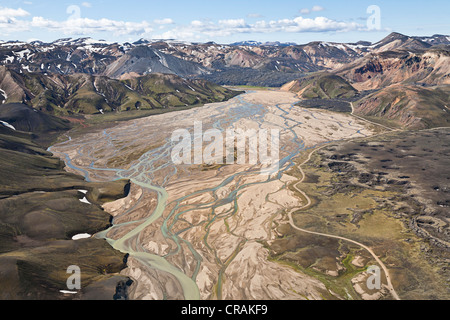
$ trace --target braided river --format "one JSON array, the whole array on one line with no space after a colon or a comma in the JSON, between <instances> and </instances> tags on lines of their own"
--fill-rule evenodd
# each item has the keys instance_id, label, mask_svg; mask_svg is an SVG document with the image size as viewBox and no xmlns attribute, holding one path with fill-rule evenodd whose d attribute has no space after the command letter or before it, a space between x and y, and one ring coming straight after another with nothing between
<instances>
[{"instance_id":1,"label":"braided river","mask_svg":"<svg viewBox=\"0 0 450 320\"><path fill-rule=\"evenodd\" d=\"M319 299L326 287L317 280L288 267L269 260L268 251L261 243L273 241L277 235L274 227L288 221L287 212L292 208L298 207L301 200L287 187L298 179L289 175L288 171L296 165L294 161L305 151L330 142L373 135L365 123L348 115L297 107L298 98L291 93L276 91L249 91L226 102L209 104L202 107L123 122L107 129L100 129L73 137L52 147L50 151L64 160L68 171L83 175L87 181L99 182L130 178L132 185L129 197L103 206L114 217L113 227L94 236L106 240L113 248L129 255L128 266L122 273L134 280L132 299L295 299L300 298ZM280 156L279 169L268 175L260 175L261 164L201 165L175 165L170 158L175 143L170 138L176 129L193 130L195 121L201 121L204 129L217 129L224 133L228 129L280 129Z\"/></svg>"}]
</instances>

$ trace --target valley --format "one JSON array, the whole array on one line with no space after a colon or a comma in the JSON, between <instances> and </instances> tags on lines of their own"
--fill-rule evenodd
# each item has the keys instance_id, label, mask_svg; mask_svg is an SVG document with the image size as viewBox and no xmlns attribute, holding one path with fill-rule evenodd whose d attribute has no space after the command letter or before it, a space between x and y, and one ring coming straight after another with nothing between
<instances>
[{"instance_id":1,"label":"valley","mask_svg":"<svg viewBox=\"0 0 450 320\"><path fill-rule=\"evenodd\" d=\"M106 130L88 134L51 147L52 152L70 162L69 171L83 174L88 181L106 181L124 177L133 181L129 197L104 206L114 217L114 227L96 236L107 240L117 250L130 254L128 268L121 273L134 279L136 284L132 290L135 299L278 299L335 299L344 298L313 277L294 268L271 260L266 243L272 243L280 236L276 227L288 222L287 209L298 207L303 200L288 188L297 177L287 173L295 167L294 160L308 150L322 144L337 140L366 137L375 134L372 127L350 116L315 110L298 109L293 105L298 101L293 94L277 91L251 91L225 103L218 103L195 109L157 116L147 119L134 120ZM204 126L225 129L230 126L245 128L275 127L281 130L282 151L281 170L269 176L261 176L257 166L227 165L211 168L193 165L174 166L170 160L170 142L165 132L172 132L176 127L191 128L194 121L203 121ZM131 158L126 156L147 145L148 152ZM114 165L119 157L131 159L126 164Z\"/></svg>"},{"instance_id":2,"label":"valley","mask_svg":"<svg viewBox=\"0 0 450 320\"><path fill-rule=\"evenodd\" d=\"M140 40L133 43L110 43L89 38L0 43L0 262L0 299L127 300L449 300L449 209L450 73L450 38L446 36L410 37L395 32L378 42L338 43L318 41L305 44L245 41L226 45L165 40ZM205 163L204 155L212 152L210 142L212 132L223 136L223 141L214 137L216 145L228 143L227 134L230 130L248 135L249 145L259 131L259 144L246 149L240 162L239 141L222 155L215 147L217 163ZM276 168L252 162L252 155L263 150L261 132L279 132L279 157ZM181 129L188 134L187 152L194 152L194 162L175 164L173 134ZM83 286L78 292L66 292L66 262L84 267ZM379 268L381 288L368 286L373 268ZM198 148L203 156L198 164L195 159ZM194 131L200 123L205 134Z\"/></svg>"}]
</instances>

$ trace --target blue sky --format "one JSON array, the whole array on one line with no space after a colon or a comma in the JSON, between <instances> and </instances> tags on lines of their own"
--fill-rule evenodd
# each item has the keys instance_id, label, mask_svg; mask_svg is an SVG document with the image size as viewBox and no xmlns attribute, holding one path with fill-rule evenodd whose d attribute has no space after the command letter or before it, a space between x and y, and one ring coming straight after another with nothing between
<instances>
[{"instance_id":1,"label":"blue sky","mask_svg":"<svg viewBox=\"0 0 450 320\"><path fill-rule=\"evenodd\" d=\"M28 41L34 39L48 41L68 37L89 37L117 42L134 41L140 38L154 39L159 38L201 42L212 41L219 43L227 43L246 40L306 43L312 41L356 42L360 40L377 41L393 31L411 35L450 34L450 0L426 1L411 0L407 1L363 0L338 1L264 0L191 1L171 0L150 1L128 0L53 1L47 0L0 0L0 39ZM379 11L371 11L366 10L372 5L376 5ZM379 22L369 29L367 23L369 17L372 23Z\"/></svg>"}]
</instances>

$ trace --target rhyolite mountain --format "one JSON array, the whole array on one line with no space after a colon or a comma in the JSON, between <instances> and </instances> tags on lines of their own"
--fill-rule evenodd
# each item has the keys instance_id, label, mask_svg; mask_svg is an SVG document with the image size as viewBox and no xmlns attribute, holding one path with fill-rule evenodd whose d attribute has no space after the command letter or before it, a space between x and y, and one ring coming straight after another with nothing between
<instances>
[{"instance_id":1,"label":"rhyolite mountain","mask_svg":"<svg viewBox=\"0 0 450 320\"><path fill-rule=\"evenodd\" d=\"M320 71L290 82L283 86L283 89L297 93L299 98L303 99L302 106L321 107L328 109L333 105L347 111L352 110L359 115L390 122L392 124L411 129L421 129L437 127L445 127L450 125L450 65L450 46L446 44L450 37L440 36L435 36L427 38L409 37L394 33L372 46L373 50L361 57L343 66L327 72Z\"/></svg>"},{"instance_id":2,"label":"rhyolite mountain","mask_svg":"<svg viewBox=\"0 0 450 320\"><path fill-rule=\"evenodd\" d=\"M384 39L374 44L368 42L348 43L314 42L301 45L293 44L246 42L225 45L212 42L206 43L194 43L164 40L151 41L142 39L134 43L108 43L104 41L96 41L89 38L75 39L63 39L50 43L36 41L28 43L22 42L0 42L0 64L18 73L27 72L64 75L78 73L121 79L155 73L168 73L187 78L198 77L213 80L219 84L256 84L268 86L279 85L279 73L287 77L286 83L302 73L324 70L335 70L369 54L401 49L406 50L423 50L438 46L443 47L450 45L450 36L438 35L430 37L411 37L393 32ZM253 75L248 78L244 77L249 71ZM221 76L225 81L220 82Z\"/></svg>"},{"instance_id":3,"label":"rhyolite mountain","mask_svg":"<svg viewBox=\"0 0 450 320\"><path fill-rule=\"evenodd\" d=\"M178 41L148 40L142 39L134 43L111 43L84 38L78 39L61 39L51 43L35 42L0 42L0 103L20 103L50 114L64 116L75 114L89 114L192 105L225 100L236 95L232 91L213 84L231 85L280 86L292 81L305 82L316 74L328 73L339 77L323 78L308 84L308 90L302 93L302 98L327 99L327 94L319 87L329 80L328 87L332 94L341 91L341 97L353 96L353 89L362 92L381 90L392 85L423 86L444 86L450 84L450 36L434 35L430 37L412 37L396 33L392 33L385 38L373 44L368 42L348 43L312 42L305 45L260 43L252 41L225 45L212 42L204 43L193 43ZM380 101L374 98L365 102L365 109L359 109L359 104L355 102L356 112L377 109L366 107L369 102ZM347 94L342 92L345 87L352 88ZM390 113L376 113L383 118ZM449 103L444 98L444 111ZM400 92L396 89L389 92ZM393 103L400 99L394 98Z\"/></svg>"},{"instance_id":4,"label":"rhyolite mountain","mask_svg":"<svg viewBox=\"0 0 450 320\"><path fill-rule=\"evenodd\" d=\"M428 37L409 36L393 32L377 43L362 42L350 43L312 42L304 45L273 43L243 42L226 45L214 43L193 43L169 40L140 40L134 43L111 43L84 38L78 39L61 39L51 43L35 42L0 42L0 103L20 103L54 115L89 114L192 105L229 99L236 94L212 83L224 85L247 85L280 87L289 82L324 73L332 74L341 78L323 78L308 85L309 89L302 93L303 98L323 99L327 97L319 87L329 79L328 89L334 91L336 84L338 93L347 86L341 81L346 81L352 89L338 98L351 96L354 89L360 92L381 90L393 85L422 86L445 86L450 84L450 36L436 35ZM444 98L444 111L448 103ZM383 117L389 113L378 113ZM356 112L360 111L356 102Z\"/></svg>"},{"instance_id":5,"label":"rhyolite mountain","mask_svg":"<svg viewBox=\"0 0 450 320\"><path fill-rule=\"evenodd\" d=\"M450 84L450 47L436 48L432 47L415 51L401 49L393 50L377 53L372 53L364 57L333 71L351 82L357 87L364 90L381 88L393 84L401 82L406 82L410 84L426 85L428 86L433 85Z\"/></svg>"}]
</instances>

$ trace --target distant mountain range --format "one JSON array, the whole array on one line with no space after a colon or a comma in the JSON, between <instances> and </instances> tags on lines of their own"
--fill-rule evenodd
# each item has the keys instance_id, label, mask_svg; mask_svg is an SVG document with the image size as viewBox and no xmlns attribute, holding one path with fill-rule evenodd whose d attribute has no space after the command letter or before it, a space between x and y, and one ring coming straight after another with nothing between
<instances>
[{"instance_id":1,"label":"distant mountain range","mask_svg":"<svg viewBox=\"0 0 450 320\"><path fill-rule=\"evenodd\" d=\"M212 84L227 85L247 85L279 87L291 81L295 81L309 75L329 73L340 77L358 91L379 90L398 84L406 85L435 86L450 84L450 36L436 35L429 37L408 36L397 33L392 33L379 42L373 43L361 41L357 43L314 42L302 45L287 43L266 43L247 41L225 45L212 42L204 43L194 43L171 40L151 40L141 39L133 43L111 43L101 40L97 41L90 38L62 39L49 43L39 42L0 42L0 103L22 103L42 111L57 115L134 110L138 108L158 108L224 100L232 96L231 92ZM445 94L440 94L446 107ZM373 110L366 106L363 110ZM327 96L321 93L317 97Z\"/></svg>"},{"instance_id":2,"label":"distant mountain range","mask_svg":"<svg viewBox=\"0 0 450 320\"><path fill-rule=\"evenodd\" d=\"M248 41L243 41L239 42L236 42L229 45L234 46L266 46L285 47L298 45L296 43L292 42L287 42L283 43L278 41L272 42L266 42Z\"/></svg>"},{"instance_id":3,"label":"distant mountain range","mask_svg":"<svg viewBox=\"0 0 450 320\"><path fill-rule=\"evenodd\" d=\"M155 73L164 73L173 74L183 77L201 77L218 81L217 74L223 75L226 84L282 85L278 83L271 83L266 74L275 73L296 74L326 70L334 70L369 54L394 50L424 50L438 46L445 48L450 45L450 36L436 35L429 37L411 37L396 33L392 33L384 39L374 44L368 42L348 43L314 42L302 45L290 43L263 43L252 41L238 42L227 46L210 42L205 44L176 41L150 40L142 39L134 43L109 43L105 41L96 41L90 38L72 39L62 39L49 43L36 41L28 43L22 42L0 42L0 64L18 73L27 72L64 75L81 73L118 79ZM255 71L252 77L254 83L242 83L242 76L251 69Z\"/></svg>"},{"instance_id":4,"label":"distant mountain range","mask_svg":"<svg viewBox=\"0 0 450 320\"><path fill-rule=\"evenodd\" d=\"M341 67L330 70L317 72L293 81L285 85L283 89L297 93L300 98L307 100L317 100L310 105L319 106L329 106L333 104L339 105L344 101L352 102L356 113L363 116L373 117L394 122L400 126L412 129L419 129L450 126L450 53L449 46L445 43L449 37L439 36L428 38L426 42L414 37L408 37L398 34L393 34L377 43L370 46L370 52Z\"/></svg>"}]
</instances>

